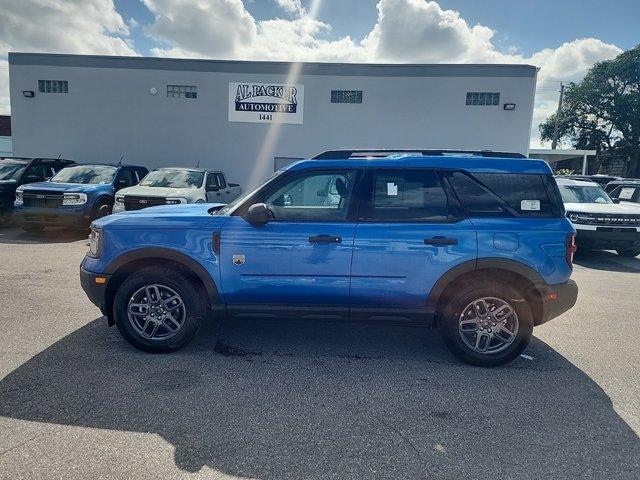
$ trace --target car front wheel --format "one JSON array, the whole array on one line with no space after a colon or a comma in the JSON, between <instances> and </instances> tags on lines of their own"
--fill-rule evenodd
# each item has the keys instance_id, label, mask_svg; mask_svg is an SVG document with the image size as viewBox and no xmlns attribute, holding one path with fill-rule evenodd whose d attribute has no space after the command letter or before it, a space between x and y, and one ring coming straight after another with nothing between
<instances>
[{"instance_id":1,"label":"car front wheel","mask_svg":"<svg viewBox=\"0 0 640 480\"><path fill-rule=\"evenodd\" d=\"M639 255L640 255L640 251L639 247L634 249L618 249L617 252L620 256L626 257L633 258Z\"/></svg>"},{"instance_id":2,"label":"car front wheel","mask_svg":"<svg viewBox=\"0 0 640 480\"><path fill-rule=\"evenodd\" d=\"M467 363L478 366L489 367L503 365L517 358L528 344L532 335L533 321L529 305L519 292L511 286L505 283L486 281L480 285L476 283L467 285L456 291L456 295L445 308L443 312L442 332L446 344L456 356Z\"/></svg>"},{"instance_id":3,"label":"car front wheel","mask_svg":"<svg viewBox=\"0 0 640 480\"><path fill-rule=\"evenodd\" d=\"M127 278L118 288L114 301L114 314L117 327L126 340L138 349L156 353L164 353L176 350L188 344L196 334L204 310L196 289L189 279L177 271L162 267L148 267L141 270Z\"/></svg>"}]
</instances>

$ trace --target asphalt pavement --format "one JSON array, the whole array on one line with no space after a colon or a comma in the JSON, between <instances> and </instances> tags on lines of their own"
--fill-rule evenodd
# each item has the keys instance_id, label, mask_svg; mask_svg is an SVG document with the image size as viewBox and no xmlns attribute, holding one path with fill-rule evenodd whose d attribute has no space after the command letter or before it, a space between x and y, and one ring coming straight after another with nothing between
<instances>
[{"instance_id":1,"label":"asphalt pavement","mask_svg":"<svg viewBox=\"0 0 640 480\"><path fill-rule=\"evenodd\" d=\"M464 365L450 354L435 331L425 328L369 324L305 323L301 321L249 321L226 325L220 336L210 324L202 328L193 344L171 355L148 355L129 346L86 298L79 285L78 268L87 246L83 237L54 231L34 236L14 229L0 231L0 416L0 479L60 478L373 479L471 478L528 479L640 479L640 261L605 252L579 257L573 275L581 291L575 308L534 331L535 339L521 358L506 366L488 370Z\"/></svg>"}]
</instances>

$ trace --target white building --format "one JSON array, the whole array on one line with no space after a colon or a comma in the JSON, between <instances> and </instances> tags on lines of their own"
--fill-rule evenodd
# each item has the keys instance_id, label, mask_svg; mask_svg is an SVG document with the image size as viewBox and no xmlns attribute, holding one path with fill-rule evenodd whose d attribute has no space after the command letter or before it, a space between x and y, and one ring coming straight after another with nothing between
<instances>
[{"instance_id":1,"label":"white building","mask_svg":"<svg viewBox=\"0 0 640 480\"><path fill-rule=\"evenodd\" d=\"M287 162L335 148L411 148L484 149L528 153L537 69L527 65L399 65L253 62L9 53L14 155L27 156L65 157L81 162L117 162L121 156L127 161L152 167L201 165L226 171L229 179L250 188Z\"/></svg>"}]
</instances>

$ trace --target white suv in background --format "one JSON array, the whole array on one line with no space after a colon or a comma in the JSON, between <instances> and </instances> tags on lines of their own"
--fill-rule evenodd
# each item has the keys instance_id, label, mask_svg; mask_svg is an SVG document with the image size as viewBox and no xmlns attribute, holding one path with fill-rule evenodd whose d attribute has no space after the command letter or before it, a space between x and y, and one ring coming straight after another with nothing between
<instances>
[{"instance_id":1,"label":"white suv in background","mask_svg":"<svg viewBox=\"0 0 640 480\"><path fill-rule=\"evenodd\" d=\"M138 185L122 189L116 194L113 212L136 210L151 206L191 203L229 203L241 194L240 185L227 183L224 174L218 171L209 171L195 168L160 168L152 171L143 178Z\"/></svg>"},{"instance_id":2,"label":"white suv in background","mask_svg":"<svg viewBox=\"0 0 640 480\"><path fill-rule=\"evenodd\" d=\"M612 200L599 184L590 181L569 179L556 176L556 181L561 193L567 216L577 230L576 242L581 249L616 250L620 256L633 257L640 255L640 205L628 203L620 204L618 199Z\"/></svg>"}]
</instances>

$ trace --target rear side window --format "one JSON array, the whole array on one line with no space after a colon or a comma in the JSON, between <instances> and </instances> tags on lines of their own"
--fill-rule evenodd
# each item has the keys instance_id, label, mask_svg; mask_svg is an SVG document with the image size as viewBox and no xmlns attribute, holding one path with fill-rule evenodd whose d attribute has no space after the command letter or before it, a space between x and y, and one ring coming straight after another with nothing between
<instances>
[{"instance_id":1,"label":"rear side window","mask_svg":"<svg viewBox=\"0 0 640 480\"><path fill-rule=\"evenodd\" d=\"M563 208L559 196L550 176L534 174L476 173L467 175L461 172L450 172L448 176L454 190L460 199L467 213L472 216L511 216L515 215L529 217L558 217L563 216Z\"/></svg>"},{"instance_id":2,"label":"rear side window","mask_svg":"<svg viewBox=\"0 0 640 480\"><path fill-rule=\"evenodd\" d=\"M434 170L397 170L377 169L373 176L373 185L371 198L364 204L360 217L364 221L401 221L432 222L445 221L450 218L447 195L439 176Z\"/></svg>"}]
</instances>

